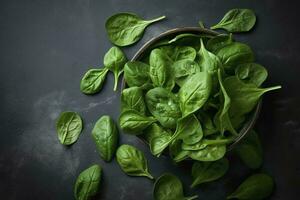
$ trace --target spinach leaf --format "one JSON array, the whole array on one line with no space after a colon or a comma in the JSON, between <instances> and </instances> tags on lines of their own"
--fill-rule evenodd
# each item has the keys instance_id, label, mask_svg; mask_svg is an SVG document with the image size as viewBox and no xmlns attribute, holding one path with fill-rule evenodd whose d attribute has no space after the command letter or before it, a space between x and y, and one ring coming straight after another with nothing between
<instances>
[{"instance_id":1,"label":"spinach leaf","mask_svg":"<svg viewBox=\"0 0 300 200\"><path fill-rule=\"evenodd\" d=\"M172 136L173 135L169 132L165 131L162 132L161 131L159 136L157 136L150 141L150 150L152 154L158 157L159 157L162 152L161 151L161 146L170 141Z\"/></svg>"},{"instance_id":2,"label":"spinach leaf","mask_svg":"<svg viewBox=\"0 0 300 200\"><path fill-rule=\"evenodd\" d=\"M229 35L225 34L221 34L214 37L208 40L208 41L206 45L207 49L210 51L214 53L218 51L220 49L227 45L231 44L233 41L232 34L230 33Z\"/></svg>"},{"instance_id":3,"label":"spinach leaf","mask_svg":"<svg viewBox=\"0 0 300 200\"><path fill-rule=\"evenodd\" d=\"M211 27L211 29L224 29L228 31L229 32L246 32L251 30L255 24L256 20L256 18L255 14L252 10L248 9L233 9L229 11L228 11L223 18L219 23Z\"/></svg>"},{"instance_id":4,"label":"spinach leaf","mask_svg":"<svg viewBox=\"0 0 300 200\"><path fill-rule=\"evenodd\" d=\"M182 148L183 150L192 151L196 151L204 149L208 146L211 145L226 145L232 143L234 140L233 136L228 138L224 138L210 139L204 139L197 143L193 144L188 144L184 143L182 144Z\"/></svg>"},{"instance_id":5,"label":"spinach leaf","mask_svg":"<svg viewBox=\"0 0 300 200\"><path fill-rule=\"evenodd\" d=\"M177 163L186 159L187 158L188 158L189 151L183 150L181 147L183 144L182 140L178 139L176 139L172 141L169 146L169 154L171 158L172 158L175 163Z\"/></svg>"},{"instance_id":6,"label":"spinach leaf","mask_svg":"<svg viewBox=\"0 0 300 200\"><path fill-rule=\"evenodd\" d=\"M77 113L73 112L62 112L58 118L56 124L56 128L58 136L58 138L61 144L66 145L70 145L76 142L79 137L83 127L82 119L81 118Z\"/></svg>"},{"instance_id":7,"label":"spinach leaf","mask_svg":"<svg viewBox=\"0 0 300 200\"><path fill-rule=\"evenodd\" d=\"M184 117L189 115L190 114L195 112L201 108L207 100L210 94L211 88L211 79L210 75L206 72L201 72L193 75L186 81L180 89L178 93L178 95L180 102L180 106L183 116Z\"/></svg>"},{"instance_id":8,"label":"spinach leaf","mask_svg":"<svg viewBox=\"0 0 300 200\"><path fill-rule=\"evenodd\" d=\"M149 143L147 144L150 144L152 139L158 136L162 133L167 132L166 130L161 127L158 123L152 123L151 125L147 127L144 131L144 134L142 135L144 139Z\"/></svg>"},{"instance_id":9,"label":"spinach leaf","mask_svg":"<svg viewBox=\"0 0 300 200\"><path fill-rule=\"evenodd\" d=\"M222 158L222 159L212 162L194 162L193 166L192 167L192 172L193 182L191 186L192 187L194 187L200 184L213 181L218 179L225 175L229 168L229 163L227 159L226 158Z\"/></svg>"},{"instance_id":10,"label":"spinach leaf","mask_svg":"<svg viewBox=\"0 0 300 200\"><path fill-rule=\"evenodd\" d=\"M132 44L136 42L141 39L142 36L146 27L151 24L155 22L159 21L165 18L165 16L163 16L150 20L144 20L135 14L131 13L118 13L108 18L105 25L106 30L110 41L114 44L118 46L127 46Z\"/></svg>"},{"instance_id":11,"label":"spinach leaf","mask_svg":"<svg viewBox=\"0 0 300 200\"><path fill-rule=\"evenodd\" d=\"M153 179L152 175L150 173L149 174L147 161L144 155L141 151L134 147L130 145L122 144L118 149L116 155L118 164L119 164L121 168L127 175L132 176L144 176Z\"/></svg>"},{"instance_id":12,"label":"spinach leaf","mask_svg":"<svg viewBox=\"0 0 300 200\"><path fill-rule=\"evenodd\" d=\"M200 161L215 161L220 159L225 155L226 151L226 145L209 145L203 149L198 150L196 151L192 151L189 155L192 159Z\"/></svg>"},{"instance_id":13,"label":"spinach leaf","mask_svg":"<svg viewBox=\"0 0 300 200\"><path fill-rule=\"evenodd\" d=\"M123 68L127 60L126 56L125 55L120 48L116 47L111 47L104 57L104 64L106 68L113 72L115 80L114 87L114 91L118 90L117 89L119 76L123 72Z\"/></svg>"},{"instance_id":14,"label":"spinach leaf","mask_svg":"<svg viewBox=\"0 0 300 200\"><path fill-rule=\"evenodd\" d=\"M159 48L164 54L174 62L185 59L193 60L191 61L195 60L197 54L195 49L193 47L189 46L176 46L170 45L168 46L164 46Z\"/></svg>"},{"instance_id":15,"label":"spinach leaf","mask_svg":"<svg viewBox=\"0 0 300 200\"><path fill-rule=\"evenodd\" d=\"M98 151L103 160L107 161L107 162L111 160L114 154L117 147L118 137L118 132L117 127L111 118L110 116L104 115L97 121L92 131L92 138L93 138L96 145Z\"/></svg>"},{"instance_id":16,"label":"spinach leaf","mask_svg":"<svg viewBox=\"0 0 300 200\"><path fill-rule=\"evenodd\" d=\"M80 90L85 94L94 94L98 92L102 89L103 84L106 78L106 75L108 71L108 69L104 68L102 69L91 69L86 72L82 79L80 83Z\"/></svg>"},{"instance_id":17,"label":"spinach leaf","mask_svg":"<svg viewBox=\"0 0 300 200\"><path fill-rule=\"evenodd\" d=\"M150 66L142 62L136 61L130 61L125 64L124 71L124 77L129 87L133 87L135 86L140 87L143 89L147 89L151 87L151 80L149 74L149 70Z\"/></svg>"},{"instance_id":18,"label":"spinach leaf","mask_svg":"<svg viewBox=\"0 0 300 200\"><path fill-rule=\"evenodd\" d=\"M231 74L239 64L249 63L254 61L254 55L251 49L248 45L241 43L237 42L233 42L216 51L216 54L220 59L227 73Z\"/></svg>"},{"instance_id":19,"label":"spinach leaf","mask_svg":"<svg viewBox=\"0 0 300 200\"><path fill-rule=\"evenodd\" d=\"M235 149L235 151L246 166L252 169L258 169L262 165L263 159L263 152L259 137L258 136L258 135L253 129L239 144Z\"/></svg>"},{"instance_id":20,"label":"spinach leaf","mask_svg":"<svg viewBox=\"0 0 300 200\"><path fill-rule=\"evenodd\" d=\"M198 196L197 195L190 197L184 197L183 191L183 187L181 182L177 177L172 174L168 173L164 173L166 174L161 175L156 181L154 185L153 194L153 196L154 200L192 200L198 198Z\"/></svg>"},{"instance_id":21,"label":"spinach leaf","mask_svg":"<svg viewBox=\"0 0 300 200\"><path fill-rule=\"evenodd\" d=\"M204 111L200 112L198 112L197 117L198 118L200 123L202 124L203 132L204 136L212 135L213 134L217 132L218 131L213 122L212 117L210 117L208 113Z\"/></svg>"},{"instance_id":22,"label":"spinach leaf","mask_svg":"<svg viewBox=\"0 0 300 200\"><path fill-rule=\"evenodd\" d=\"M258 87L262 85L262 84L266 79L268 75L268 73L266 69L262 66L258 64L254 63L245 63L247 64L242 64L237 67L235 71L235 73L238 78L245 83L248 83L256 85Z\"/></svg>"},{"instance_id":23,"label":"spinach leaf","mask_svg":"<svg viewBox=\"0 0 300 200\"><path fill-rule=\"evenodd\" d=\"M120 118L120 127L126 132L131 134L138 135L143 133L142 131L148 127L150 125L155 122L156 122L156 119L152 117L148 117L143 115L139 112L134 110L127 110L123 112L122 111Z\"/></svg>"},{"instance_id":24,"label":"spinach leaf","mask_svg":"<svg viewBox=\"0 0 300 200\"><path fill-rule=\"evenodd\" d=\"M229 109L229 115L234 121L234 118L238 118L248 113L253 110L253 109L257 104L260 98L264 93L281 88L281 86L278 86L266 88L257 88L255 85L251 84L246 84L241 81L236 77L232 76L225 79L223 85L224 83L224 88L226 89L227 93L231 100L231 106ZM233 123L234 127L236 124Z\"/></svg>"},{"instance_id":25,"label":"spinach leaf","mask_svg":"<svg viewBox=\"0 0 300 200\"><path fill-rule=\"evenodd\" d=\"M137 87L131 87L123 90L121 96L121 108L122 112L128 109L131 110L135 110L139 112L144 115L146 114L146 106L144 100L144 96L142 91L141 88Z\"/></svg>"},{"instance_id":26,"label":"spinach leaf","mask_svg":"<svg viewBox=\"0 0 300 200\"><path fill-rule=\"evenodd\" d=\"M235 192L234 192L226 198L229 199L234 199L253 200L261 200L266 198L270 196L273 190L274 186L274 181L269 175L261 173L259 174L255 174L249 177L237 188Z\"/></svg>"},{"instance_id":27,"label":"spinach leaf","mask_svg":"<svg viewBox=\"0 0 300 200\"><path fill-rule=\"evenodd\" d=\"M218 70L218 78L221 92L220 90L220 92L222 95L222 106L216 115L215 114L214 122L216 125L221 134L223 135L225 131L228 131L234 135L238 135L231 122L228 111L229 111L231 103L231 100L226 91L223 85L221 70Z\"/></svg>"},{"instance_id":28,"label":"spinach leaf","mask_svg":"<svg viewBox=\"0 0 300 200\"><path fill-rule=\"evenodd\" d=\"M193 61L189 59L182 59L184 60L180 60L173 63L172 67L174 71L175 81L179 86L182 86L190 76L196 73L200 72L200 68L197 62Z\"/></svg>"},{"instance_id":29,"label":"spinach leaf","mask_svg":"<svg viewBox=\"0 0 300 200\"><path fill-rule=\"evenodd\" d=\"M148 91L145 97L145 102L146 100L147 107L151 114L160 122L163 127L170 128L175 128L176 126L177 120L181 117L180 106L179 108L179 103L175 95L166 89L159 87L154 88Z\"/></svg>"},{"instance_id":30,"label":"spinach leaf","mask_svg":"<svg viewBox=\"0 0 300 200\"><path fill-rule=\"evenodd\" d=\"M171 64L171 60L159 49L155 49L151 51L149 63L150 63L150 77L155 87L162 87L166 88L171 91L173 88L175 84L174 78L173 77L173 73L170 68Z\"/></svg>"},{"instance_id":31,"label":"spinach leaf","mask_svg":"<svg viewBox=\"0 0 300 200\"><path fill-rule=\"evenodd\" d=\"M90 199L98 193L100 184L101 183L102 171L101 167L98 165L92 165L92 166L81 172L76 181L74 189L74 195L76 200L88 200Z\"/></svg>"}]
</instances>

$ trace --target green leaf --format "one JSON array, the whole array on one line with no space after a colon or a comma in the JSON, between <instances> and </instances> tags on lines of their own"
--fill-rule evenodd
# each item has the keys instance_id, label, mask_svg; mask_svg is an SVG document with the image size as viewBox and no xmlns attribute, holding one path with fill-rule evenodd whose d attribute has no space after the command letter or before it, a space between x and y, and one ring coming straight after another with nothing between
<instances>
[{"instance_id":1,"label":"green leaf","mask_svg":"<svg viewBox=\"0 0 300 200\"><path fill-rule=\"evenodd\" d=\"M206 45L207 49L213 53L215 53L220 49L232 43L233 41L232 35L231 32L228 36L228 34L220 34L208 40L208 41Z\"/></svg>"},{"instance_id":2,"label":"green leaf","mask_svg":"<svg viewBox=\"0 0 300 200\"><path fill-rule=\"evenodd\" d=\"M226 145L209 145L203 149L196 151L192 151L189 155L192 159L200 161L215 161L221 159L225 155L226 151Z\"/></svg>"},{"instance_id":3,"label":"green leaf","mask_svg":"<svg viewBox=\"0 0 300 200\"><path fill-rule=\"evenodd\" d=\"M169 173L165 173L157 179L154 185L153 194L153 196L154 200L192 200L198 198L198 196L197 195L190 197L185 197L183 193L183 189L181 181L175 176L174 175Z\"/></svg>"},{"instance_id":4,"label":"green leaf","mask_svg":"<svg viewBox=\"0 0 300 200\"><path fill-rule=\"evenodd\" d=\"M107 162L111 160L114 155L115 152L117 147L118 137L118 132L117 127L111 118L110 116L104 115L97 121L92 131L92 137L96 145L97 149L100 154L101 158Z\"/></svg>"},{"instance_id":5,"label":"green leaf","mask_svg":"<svg viewBox=\"0 0 300 200\"><path fill-rule=\"evenodd\" d=\"M152 175L150 173L149 174L147 161L144 155L141 151L134 147L133 146L124 144L119 147L116 154L118 164L119 164L121 168L124 172L125 173L130 176L144 176L153 179Z\"/></svg>"},{"instance_id":6,"label":"green leaf","mask_svg":"<svg viewBox=\"0 0 300 200\"><path fill-rule=\"evenodd\" d=\"M151 88L151 84L152 85L149 73L150 66L142 62L136 61L130 61L125 64L124 71L124 76L125 80L129 87L133 87L135 86L143 88L141 89L146 89Z\"/></svg>"},{"instance_id":7,"label":"green leaf","mask_svg":"<svg viewBox=\"0 0 300 200\"><path fill-rule=\"evenodd\" d=\"M141 39L142 36L146 27L151 24L155 22L159 21L165 18L165 16L163 16L150 20L144 20L135 14L131 13L118 13L108 18L105 25L106 30L109 38L112 43L118 46L127 46L132 44L136 42Z\"/></svg>"},{"instance_id":8,"label":"green leaf","mask_svg":"<svg viewBox=\"0 0 300 200\"><path fill-rule=\"evenodd\" d=\"M70 145L76 142L79 137L83 127L82 119L81 118L77 113L73 112L62 112L57 120L56 124L56 128L59 140L61 144L66 145Z\"/></svg>"},{"instance_id":9,"label":"green leaf","mask_svg":"<svg viewBox=\"0 0 300 200\"><path fill-rule=\"evenodd\" d=\"M74 195L76 200L88 200L90 199L98 193L100 184L101 183L102 171L101 167L98 165L92 165L92 166L81 172L76 181L74 189Z\"/></svg>"},{"instance_id":10,"label":"green leaf","mask_svg":"<svg viewBox=\"0 0 300 200\"><path fill-rule=\"evenodd\" d=\"M181 60L188 59L194 61L197 55L197 54L196 50L193 47L189 46L176 46L170 45L168 46L164 46L159 48L162 52L164 54L170 59L174 62Z\"/></svg>"},{"instance_id":11,"label":"green leaf","mask_svg":"<svg viewBox=\"0 0 300 200\"><path fill-rule=\"evenodd\" d=\"M252 169L257 169L261 167L263 160L263 152L260 140L257 133L253 130L239 143L239 144L235 149L235 151L246 166Z\"/></svg>"},{"instance_id":12,"label":"green leaf","mask_svg":"<svg viewBox=\"0 0 300 200\"><path fill-rule=\"evenodd\" d=\"M123 90L121 96L121 108L122 112L129 109L130 110L135 110L139 112L144 115L146 114L146 105L144 101L144 95L142 89L138 87L131 87Z\"/></svg>"},{"instance_id":13,"label":"green leaf","mask_svg":"<svg viewBox=\"0 0 300 200\"><path fill-rule=\"evenodd\" d=\"M268 73L266 69L262 66L256 63L247 63L239 65L236 69L235 72L235 73L238 78L245 83L253 84L257 86L258 87L262 85L262 84L266 79L268 75Z\"/></svg>"},{"instance_id":14,"label":"green leaf","mask_svg":"<svg viewBox=\"0 0 300 200\"><path fill-rule=\"evenodd\" d=\"M157 121L155 118L151 117L147 117L143 115L139 112L134 110L127 110L123 112L122 111L120 118L120 127L126 132L135 135L143 134L143 132L141 132L153 123Z\"/></svg>"},{"instance_id":15,"label":"green leaf","mask_svg":"<svg viewBox=\"0 0 300 200\"><path fill-rule=\"evenodd\" d=\"M218 179L225 175L229 168L229 163L227 159L225 158L220 159L220 160L212 162L194 162L193 166L192 167L192 172L193 182L191 186L192 187L194 187L200 184L213 181Z\"/></svg>"},{"instance_id":16,"label":"green leaf","mask_svg":"<svg viewBox=\"0 0 300 200\"><path fill-rule=\"evenodd\" d=\"M175 128L176 126L177 120L181 117L180 106L179 108L179 103L176 96L172 93L166 89L160 87L156 87L156 88L150 90L146 93L145 98L147 106L147 107L150 112L160 123L163 127L168 128Z\"/></svg>"},{"instance_id":17,"label":"green leaf","mask_svg":"<svg viewBox=\"0 0 300 200\"><path fill-rule=\"evenodd\" d=\"M180 89L178 93L178 95L180 102L180 106L183 116L184 117L190 114L195 112L201 108L207 100L210 94L211 88L211 79L210 75L206 72L201 72L193 75L186 81Z\"/></svg>"},{"instance_id":18,"label":"green leaf","mask_svg":"<svg viewBox=\"0 0 300 200\"><path fill-rule=\"evenodd\" d=\"M197 73L201 71L201 70L197 62L193 61L189 59L182 59L184 60L180 60L173 63L172 67L174 71L175 81L179 86L181 86L187 81L190 76Z\"/></svg>"},{"instance_id":19,"label":"green leaf","mask_svg":"<svg viewBox=\"0 0 300 200\"><path fill-rule=\"evenodd\" d=\"M111 47L104 57L104 64L106 68L113 72L115 80L114 87L114 91L118 90L117 89L119 76L123 72L123 68L125 64L127 61L127 59L125 55L120 48L116 47Z\"/></svg>"},{"instance_id":20,"label":"green leaf","mask_svg":"<svg viewBox=\"0 0 300 200\"><path fill-rule=\"evenodd\" d=\"M233 9L229 11L228 11L223 18L219 23L211 27L211 29L224 29L228 31L229 32L246 32L251 30L255 24L256 20L256 18L255 14L252 10L248 9Z\"/></svg>"},{"instance_id":21,"label":"green leaf","mask_svg":"<svg viewBox=\"0 0 300 200\"><path fill-rule=\"evenodd\" d=\"M80 90L85 94L94 94L99 92L102 88L104 82L106 78L106 75L108 71L108 69L104 68L102 69L91 69L86 72L82 79L80 83Z\"/></svg>"},{"instance_id":22,"label":"green leaf","mask_svg":"<svg viewBox=\"0 0 300 200\"><path fill-rule=\"evenodd\" d=\"M269 175L260 173L262 174L255 174L249 177L237 188L235 192L234 192L226 198L229 199L234 199L253 200L261 200L266 198L270 196L273 190L274 186L274 182L272 178Z\"/></svg>"}]
</instances>

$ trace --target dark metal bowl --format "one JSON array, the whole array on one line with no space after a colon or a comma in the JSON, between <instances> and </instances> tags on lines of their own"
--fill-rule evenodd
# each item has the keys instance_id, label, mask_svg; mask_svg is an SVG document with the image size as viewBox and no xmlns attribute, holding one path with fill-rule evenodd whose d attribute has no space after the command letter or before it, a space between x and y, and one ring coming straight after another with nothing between
<instances>
[{"instance_id":1,"label":"dark metal bowl","mask_svg":"<svg viewBox=\"0 0 300 200\"><path fill-rule=\"evenodd\" d=\"M151 46L160 41L163 39L169 38L176 35L183 33L205 34L211 35L214 36L218 35L219 33L208 29L197 27L184 27L182 28L177 28L166 31L151 39L142 46L136 53L131 60L131 61L135 61L140 60L143 56L149 49ZM230 146L226 149L229 151L233 149L250 131L254 126L257 119L259 115L261 108L262 101L260 100L258 104L254 110L249 114L243 126L239 132L238 136L233 143L229 145ZM126 86L125 80L123 78L122 84L122 88L125 88ZM144 143L148 143L141 137L137 137L140 138Z\"/></svg>"}]
</instances>

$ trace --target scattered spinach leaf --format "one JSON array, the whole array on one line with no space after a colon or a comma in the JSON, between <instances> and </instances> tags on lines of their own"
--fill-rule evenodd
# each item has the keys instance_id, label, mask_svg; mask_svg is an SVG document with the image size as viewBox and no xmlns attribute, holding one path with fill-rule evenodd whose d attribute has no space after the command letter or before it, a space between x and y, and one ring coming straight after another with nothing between
<instances>
[{"instance_id":1,"label":"scattered spinach leaf","mask_svg":"<svg viewBox=\"0 0 300 200\"><path fill-rule=\"evenodd\" d=\"M107 67L102 69L91 69L86 72L82 79L80 83L80 90L85 94L94 94L98 92L102 89L103 84L106 78L106 75L108 71Z\"/></svg>"}]
</instances>

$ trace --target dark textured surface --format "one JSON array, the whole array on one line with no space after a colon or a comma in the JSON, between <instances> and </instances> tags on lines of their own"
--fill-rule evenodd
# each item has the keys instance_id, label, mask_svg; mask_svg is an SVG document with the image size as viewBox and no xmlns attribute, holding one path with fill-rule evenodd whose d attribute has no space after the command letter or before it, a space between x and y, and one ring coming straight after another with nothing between
<instances>
[{"instance_id":1,"label":"dark textured surface","mask_svg":"<svg viewBox=\"0 0 300 200\"><path fill-rule=\"evenodd\" d=\"M104 163L98 155L90 135L93 125L102 114L110 114L116 121L119 114L119 93L112 92L113 78L110 74L102 92L93 96L85 96L79 92L79 82L84 72L91 66L101 66L103 55L111 45L105 33L104 24L107 17L119 11L133 11L146 18L167 15L169 19L148 28L142 40L136 45L125 49L129 59L139 47L150 38L170 28L196 25L199 19L209 26L217 22L228 9L242 7L254 9L258 17L258 22L253 32L235 37L246 42L256 51L257 61L266 67L269 71L268 85L283 84L283 90L265 97L262 113L257 126L264 144L265 160L262 170L271 174L276 180L277 188L271 200L293 200L299 198L300 178L299 156L300 152L300 109L299 104L300 68L299 7L297 1L264 0L249 0L245 1L235 0L184 0L151 0L42 0L1 0L0 5L0 113L0 135L0 189L1 199L9 200L24 199L64 200L73 199L73 184L79 172L94 163L103 165L104 173L101 194L95 199L120 200L151 199L152 182L145 178L131 178L122 173L114 159L112 163ZM132 144L143 150L149 160L150 170L155 177L167 171L175 173L184 181L186 193L199 193L199 199L214 200L224 199L227 193L232 191L250 172L234 159L229 173L220 181L205 185L201 188L190 190L187 185L191 183L188 166L174 166L166 156L157 159L150 155L148 148L134 137L122 134L120 142ZM67 110L78 111L84 120L84 131L76 144L68 148L61 145L57 138L55 130L55 120L61 111Z\"/></svg>"}]
</instances>

